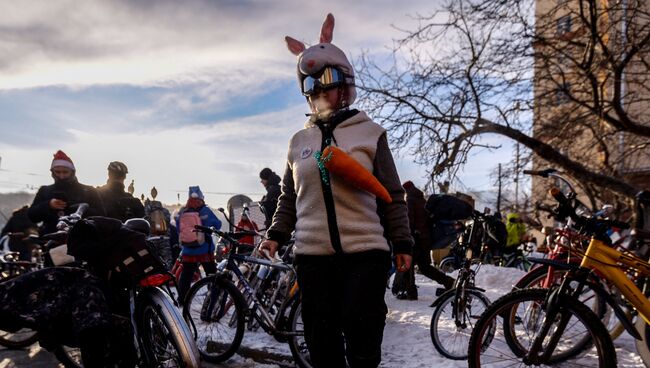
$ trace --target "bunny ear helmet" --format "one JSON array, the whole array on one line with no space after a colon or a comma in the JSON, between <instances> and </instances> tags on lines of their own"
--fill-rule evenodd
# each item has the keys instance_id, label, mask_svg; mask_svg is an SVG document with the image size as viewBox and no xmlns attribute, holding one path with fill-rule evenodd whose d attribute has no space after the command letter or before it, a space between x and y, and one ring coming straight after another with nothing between
<instances>
[{"instance_id":1,"label":"bunny ear helmet","mask_svg":"<svg viewBox=\"0 0 650 368\"><path fill-rule=\"evenodd\" d=\"M305 50L305 46L304 43L292 38L293 37L285 36L285 41L290 52L297 56Z\"/></svg>"},{"instance_id":2,"label":"bunny ear helmet","mask_svg":"<svg viewBox=\"0 0 650 368\"><path fill-rule=\"evenodd\" d=\"M335 23L333 15L330 12L326 17L326 18L322 26L320 37L320 43L331 43L331 42L333 38L333 31Z\"/></svg>"},{"instance_id":3,"label":"bunny ear helmet","mask_svg":"<svg viewBox=\"0 0 650 368\"><path fill-rule=\"evenodd\" d=\"M304 43L288 36L284 38L290 52L298 57L298 80L301 87L304 78L308 75L312 75L320 71L326 66L335 66L346 75L348 91L347 104L348 106L352 104L356 98L356 89L354 83L354 70L343 51L333 44L331 42L333 38L333 31L335 24L335 19L331 13L326 16L322 26L319 39L320 43L307 48Z\"/></svg>"}]
</instances>

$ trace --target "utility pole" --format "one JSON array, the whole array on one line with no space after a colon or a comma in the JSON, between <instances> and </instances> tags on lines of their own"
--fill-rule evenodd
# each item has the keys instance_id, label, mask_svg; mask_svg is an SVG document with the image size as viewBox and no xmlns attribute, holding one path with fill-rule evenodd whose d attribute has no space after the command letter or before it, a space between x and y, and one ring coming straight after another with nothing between
<instances>
[{"instance_id":1,"label":"utility pole","mask_svg":"<svg viewBox=\"0 0 650 368\"><path fill-rule=\"evenodd\" d=\"M519 210L518 194L519 188L519 183L520 159L520 154L519 143L517 143L516 146L515 170L515 176L514 180L515 186L515 211L518 212Z\"/></svg>"},{"instance_id":2,"label":"utility pole","mask_svg":"<svg viewBox=\"0 0 650 368\"><path fill-rule=\"evenodd\" d=\"M498 187L497 200L496 211L500 213L501 211L501 200L502 182L502 178L501 163L499 163L498 166Z\"/></svg>"}]
</instances>

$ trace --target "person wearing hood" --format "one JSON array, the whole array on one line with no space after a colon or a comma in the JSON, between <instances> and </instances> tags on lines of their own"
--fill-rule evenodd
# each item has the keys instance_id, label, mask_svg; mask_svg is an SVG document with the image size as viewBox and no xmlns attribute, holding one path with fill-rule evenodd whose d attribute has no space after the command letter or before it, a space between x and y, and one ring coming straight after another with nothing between
<instances>
[{"instance_id":1,"label":"person wearing hood","mask_svg":"<svg viewBox=\"0 0 650 368\"><path fill-rule=\"evenodd\" d=\"M526 227L518 213L509 213L506 217L507 221L506 222L507 237L506 246L504 250L505 253L510 253L516 250L519 245L523 242L526 234Z\"/></svg>"},{"instance_id":2,"label":"person wearing hood","mask_svg":"<svg viewBox=\"0 0 650 368\"><path fill-rule=\"evenodd\" d=\"M306 342L313 368L376 368L381 363L381 349L387 309L384 299L391 261L391 251L395 256L399 272L406 272L410 267L413 240L410 233L404 193L388 144L385 130L361 111L350 108L356 96L353 69L343 51L331 43L335 18L329 13L321 30L320 43L308 48L301 42L290 37L285 38L289 50L298 57L298 73L299 85L311 111L309 120L290 140L281 194L271 227L267 231L268 238L259 247L273 257L280 245L286 242L295 230L294 262L301 294L301 307Z\"/></svg>"},{"instance_id":3,"label":"person wearing hood","mask_svg":"<svg viewBox=\"0 0 650 368\"><path fill-rule=\"evenodd\" d=\"M415 242L413 249L413 264L418 266L419 273L437 282L447 290L453 286L455 279L447 275L442 271L432 265L430 253L432 242L431 226L428 221L429 215L425 207L426 201L424 197L424 193L414 185L412 181L408 181L403 184L403 188L405 189L410 229ZM401 273L397 273L393 281L392 292L399 299L417 300L418 295L417 288L415 284L414 267L407 272Z\"/></svg>"},{"instance_id":4,"label":"person wearing hood","mask_svg":"<svg viewBox=\"0 0 650 368\"><path fill-rule=\"evenodd\" d=\"M281 193L281 186L280 188L281 178L269 168L263 168L259 175L262 184L267 192L260 201L260 205L262 206L265 216L265 229L270 226L277 207L278 199Z\"/></svg>"},{"instance_id":5,"label":"person wearing hood","mask_svg":"<svg viewBox=\"0 0 650 368\"><path fill-rule=\"evenodd\" d=\"M104 216L105 212L101 201L95 188L79 183L76 176L76 169L73 162L63 151L59 150L54 155L50 169L54 184L40 187L27 213L30 220L35 223L42 223L39 230L41 235L55 232L59 217L75 212L78 204L86 202L89 206L84 216Z\"/></svg>"},{"instance_id":6,"label":"person wearing hood","mask_svg":"<svg viewBox=\"0 0 650 368\"><path fill-rule=\"evenodd\" d=\"M216 272L215 253L215 246L211 236L203 233L195 231L195 225L199 225L207 227L221 228L221 222L214 213L205 203L203 194L199 186L190 186L189 189L188 199L184 207L180 209L175 218L179 234L179 241L182 249L181 254L182 270L178 282L178 300L183 301L192 281L194 275L198 268L201 263L206 274L212 274Z\"/></svg>"},{"instance_id":7,"label":"person wearing hood","mask_svg":"<svg viewBox=\"0 0 650 368\"><path fill-rule=\"evenodd\" d=\"M106 211L106 216L117 219L123 222L132 218L141 218L145 216L144 207L141 201L133 197L130 193L126 192L124 183L128 170L127 166L123 163L118 161L113 161L107 166L108 176L107 184L97 189Z\"/></svg>"}]
</instances>

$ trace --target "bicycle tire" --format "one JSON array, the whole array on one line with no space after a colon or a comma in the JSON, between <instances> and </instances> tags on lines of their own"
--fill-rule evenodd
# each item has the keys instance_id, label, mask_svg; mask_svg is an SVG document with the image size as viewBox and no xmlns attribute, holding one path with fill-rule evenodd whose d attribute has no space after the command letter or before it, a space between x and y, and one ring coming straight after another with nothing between
<instances>
[{"instance_id":1,"label":"bicycle tire","mask_svg":"<svg viewBox=\"0 0 650 368\"><path fill-rule=\"evenodd\" d=\"M432 315L430 326L430 334L431 340L435 348L439 353L447 358L454 360L463 360L467 359L467 348L468 344L460 343L456 337L454 337L455 345L461 348L462 353L453 352L444 346L440 338L440 328L444 328L440 323L440 319L447 306L452 303L451 308L455 310L454 302L456 302L456 290L449 290L439 297L436 301L436 307ZM483 293L478 290L472 289L465 289L466 293L473 296L473 300L477 301L484 306L483 311L489 306L490 302L488 298ZM466 327L461 331L459 326L451 326L458 333L467 334ZM472 313L471 317L478 319L479 314ZM469 342L469 336L467 336L467 343ZM470 326L470 333L473 326Z\"/></svg>"},{"instance_id":2,"label":"bicycle tire","mask_svg":"<svg viewBox=\"0 0 650 368\"><path fill-rule=\"evenodd\" d=\"M516 339L509 327L504 326L502 336L507 341L494 348L495 340L491 338L487 340L484 335L488 330L497 326L499 316L505 321L509 320L515 324L516 320L511 314L514 307L526 302L532 302L541 305L545 302L548 290L531 288L511 292L492 303L476 324L470 340L468 352L468 363L469 368L481 367L481 356L488 351L495 351L499 356L494 358L511 366L512 359L523 362L522 357L528 351L522 350L514 351L513 347L517 349L525 349L518 342L515 344L509 340ZM587 307L574 298L567 296L559 296L557 304L563 310L568 312L582 322L591 337L591 341L596 350L595 355L598 359L597 367L604 368L616 367L616 353L611 339L606 329L595 314ZM577 362L567 362L561 358L569 359L572 357L562 357L554 354L548 362L555 367L575 367ZM504 356L508 348L514 356L508 360ZM493 368L498 366L494 363L484 362L484 366ZM518 324L525 325L529 323L522 319ZM588 352L587 359L594 356L593 352ZM593 367L593 363L588 364Z\"/></svg>"},{"instance_id":3,"label":"bicycle tire","mask_svg":"<svg viewBox=\"0 0 650 368\"><path fill-rule=\"evenodd\" d=\"M289 316L290 324L290 328L292 332L298 332L302 331L303 335L292 335L288 341L291 353L297 366L300 368L312 368L313 366L310 361L309 352L304 338L304 330L300 326L302 325L301 310L301 303L299 298L296 298L291 307Z\"/></svg>"},{"instance_id":4,"label":"bicycle tire","mask_svg":"<svg viewBox=\"0 0 650 368\"><path fill-rule=\"evenodd\" d=\"M612 339L615 340L625 331L625 328L615 315L612 309L608 307L607 302L596 293L597 301L591 309L599 316L607 328ZM548 266L542 264L542 266L532 269L520 279L514 287L513 290L534 287L547 276ZM558 275L554 277L558 280L562 280L564 274L570 270L557 269L553 272ZM632 319L632 314L630 310L626 308L624 311L628 319ZM609 323L612 318L614 319L613 323ZM584 299L580 299L584 304Z\"/></svg>"},{"instance_id":5,"label":"bicycle tire","mask_svg":"<svg viewBox=\"0 0 650 368\"><path fill-rule=\"evenodd\" d=\"M637 352L641 358L646 367L650 367L650 327L639 314L635 323L635 329L638 331L642 338L641 340L635 340L635 344Z\"/></svg>"},{"instance_id":6,"label":"bicycle tire","mask_svg":"<svg viewBox=\"0 0 650 368\"><path fill-rule=\"evenodd\" d=\"M8 332L0 330L0 345L5 347L8 349L21 349L28 346L32 345L38 341L38 333L30 329L22 329L15 332Z\"/></svg>"},{"instance_id":7,"label":"bicycle tire","mask_svg":"<svg viewBox=\"0 0 650 368\"><path fill-rule=\"evenodd\" d=\"M187 324L169 296L158 288L148 288L143 290L138 294L136 310L136 321L143 351L149 366L161 366L161 359L173 360L179 367L194 368L200 367L200 356L191 332Z\"/></svg>"},{"instance_id":8,"label":"bicycle tire","mask_svg":"<svg viewBox=\"0 0 650 368\"><path fill-rule=\"evenodd\" d=\"M190 288L183 307L183 315L194 327L195 338L201 358L212 363L217 363L225 361L234 355L240 346L244 335L246 306L244 297L240 291L232 282L222 275L218 274L201 279ZM227 343L211 341L214 324L224 321L230 326L233 322L233 318L235 324L232 336L227 338ZM225 305L227 309L234 308L233 313L230 317L224 317L229 310L224 310ZM201 297L205 297L209 294L211 299L197 300ZM209 309L207 317L203 306ZM223 347L220 351L209 351ZM211 333L207 337L206 329ZM216 317L218 321L210 321ZM203 330L198 331L197 326Z\"/></svg>"}]
</instances>

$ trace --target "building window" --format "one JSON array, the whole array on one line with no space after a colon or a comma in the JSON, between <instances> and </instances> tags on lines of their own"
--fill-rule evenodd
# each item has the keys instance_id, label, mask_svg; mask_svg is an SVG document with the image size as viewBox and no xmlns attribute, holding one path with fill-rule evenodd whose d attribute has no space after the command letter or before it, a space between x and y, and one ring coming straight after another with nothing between
<instances>
[{"instance_id":1,"label":"building window","mask_svg":"<svg viewBox=\"0 0 650 368\"><path fill-rule=\"evenodd\" d=\"M558 87L555 92L555 105L561 105L569 102L570 100L570 86L568 82L564 82L562 85L558 86Z\"/></svg>"},{"instance_id":2,"label":"building window","mask_svg":"<svg viewBox=\"0 0 650 368\"><path fill-rule=\"evenodd\" d=\"M570 32L571 32L572 20L570 15L566 15L561 17L557 20L557 35L560 36L564 35Z\"/></svg>"}]
</instances>

